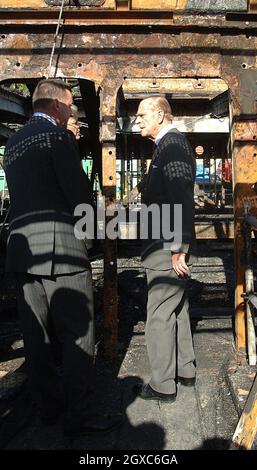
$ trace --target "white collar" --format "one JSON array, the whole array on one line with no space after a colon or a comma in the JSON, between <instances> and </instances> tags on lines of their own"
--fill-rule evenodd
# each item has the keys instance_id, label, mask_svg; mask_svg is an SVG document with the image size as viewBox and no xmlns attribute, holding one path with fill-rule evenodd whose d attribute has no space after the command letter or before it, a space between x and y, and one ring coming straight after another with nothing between
<instances>
[{"instance_id":1,"label":"white collar","mask_svg":"<svg viewBox=\"0 0 257 470\"><path fill-rule=\"evenodd\" d=\"M160 130L155 139L155 144L158 145L163 136L171 130L174 127L171 122L170 124L168 124Z\"/></svg>"},{"instance_id":2,"label":"white collar","mask_svg":"<svg viewBox=\"0 0 257 470\"><path fill-rule=\"evenodd\" d=\"M57 124L54 118L44 113L40 112L35 112L32 117L42 117L46 119L50 122L56 126L57 126Z\"/></svg>"}]
</instances>

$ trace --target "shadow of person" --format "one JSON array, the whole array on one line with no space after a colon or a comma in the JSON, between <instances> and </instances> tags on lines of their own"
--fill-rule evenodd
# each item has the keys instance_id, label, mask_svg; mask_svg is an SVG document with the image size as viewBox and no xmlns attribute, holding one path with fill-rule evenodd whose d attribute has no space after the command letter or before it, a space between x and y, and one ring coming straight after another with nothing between
<instances>
[{"instance_id":1,"label":"shadow of person","mask_svg":"<svg viewBox=\"0 0 257 470\"><path fill-rule=\"evenodd\" d=\"M159 408L154 401L150 402L137 398L134 392L135 386L139 386L143 385L142 379L137 376L129 376L120 379L120 386L122 390L122 404L125 417L123 426L121 430L117 447L118 449L161 450L165 448L166 441L165 436L165 431L161 423L160 412Z\"/></svg>"},{"instance_id":2,"label":"shadow of person","mask_svg":"<svg viewBox=\"0 0 257 470\"><path fill-rule=\"evenodd\" d=\"M119 339L119 357L121 362L125 356L133 336L144 336L144 325L146 320L147 288L145 274L143 270L129 269L125 269L124 271L118 274L119 304L119 323L118 327Z\"/></svg>"},{"instance_id":3,"label":"shadow of person","mask_svg":"<svg viewBox=\"0 0 257 470\"><path fill-rule=\"evenodd\" d=\"M213 438L206 439L201 446L194 449L195 450L228 450L230 443L231 445L231 440L217 437L213 437Z\"/></svg>"},{"instance_id":4,"label":"shadow of person","mask_svg":"<svg viewBox=\"0 0 257 470\"><path fill-rule=\"evenodd\" d=\"M51 320L50 327L53 327L59 346L59 356L56 352L56 343L52 343L55 345L55 352L52 348L52 363L58 356L61 363L61 379L64 398L65 412L65 422L67 426L76 425L83 422L92 410L92 405L90 401L90 390L92 387L95 375L93 361L94 352L93 315L93 309L90 272L82 272L72 276L58 276L58 280L54 283L50 280L46 285L49 302L49 310L48 315Z\"/></svg>"},{"instance_id":5,"label":"shadow of person","mask_svg":"<svg viewBox=\"0 0 257 470\"><path fill-rule=\"evenodd\" d=\"M63 276L59 276L60 284L51 286L51 279L46 279L48 295L48 308L44 313L44 321L36 315L29 295L25 298L22 286L19 293L20 301L24 306L23 320L26 324L24 333L25 343L34 345L37 352L36 357L32 358L31 352L26 349L26 365L34 379L33 390L38 402L43 408L43 401L51 408L59 409L63 402L70 405L65 419L71 426L77 418L81 422L96 414L104 417L107 413L111 416L120 413L124 415L124 422L119 431L114 431L104 437L90 438L92 448L133 448L138 449L138 442L142 449L163 448L164 444L164 432L162 428L146 410L140 400L135 400L135 396L132 391L133 384L142 381L137 377L126 377L122 380L118 375L123 356L123 352L114 362L107 361L103 362L97 357L95 368L97 377L95 377L92 358L94 350L94 345L89 338L88 332L92 324L91 300L80 292L81 283L84 287L85 280L81 279L80 285L71 285ZM19 246L30 265L39 262L43 262L52 254L36 255L31 255L26 238L22 234L17 234ZM27 448L41 448L40 434L25 444ZM58 355L54 350L52 336L52 329L54 329L58 343ZM139 420L135 423L133 418L134 412L130 416L130 408L136 406L135 412ZM61 375L58 374L56 356L58 356L62 366ZM129 334L131 338L133 328L131 327ZM40 305L39 297L35 302ZM38 297L43 293L39 290Z\"/></svg>"},{"instance_id":6,"label":"shadow of person","mask_svg":"<svg viewBox=\"0 0 257 470\"><path fill-rule=\"evenodd\" d=\"M70 448L74 449L101 450L161 450L165 448L166 441L165 438L165 432L160 422L159 409L155 404L149 405L149 402L144 405L140 399L136 399L136 396L133 391L134 386L142 384L142 379L137 376L129 376L122 378L117 378L115 385L113 382L111 388L106 375L102 377L102 398L108 402L110 413L119 408L120 412L123 416L122 426L118 429L106 435L81 437L72 443ZM101 402L98 400L98 409L101 410Z\"/></svg>"},{"instance_id":7,"label":"shadow of person","mask_svg":"<svg viewBox=\"0 0 257 470\"><path fill-rule=\"evenodd\" d=\"M91 407L87 402L88 398L88 391L93 379L94 373L93 360L94 346L93 304L90 272L86 270L66 275L53 276L31 275L29 270L52 260L53 254L46 251L38 255L32 254L26 238L22 233L13 234L10 241L26 260L27 273L20 272L14 275L19 313L21 320L25 349L26 363L32 395L41 409L42 415L46 417L57 415L64 403L66 407L66 422L71 423L82 418ZM58 373L57 366L60 362L62 366L62 378ZM63 261L67 264L67 255ZM72 258L69 262L72 266Z\"/></svg>"}]
</instances>

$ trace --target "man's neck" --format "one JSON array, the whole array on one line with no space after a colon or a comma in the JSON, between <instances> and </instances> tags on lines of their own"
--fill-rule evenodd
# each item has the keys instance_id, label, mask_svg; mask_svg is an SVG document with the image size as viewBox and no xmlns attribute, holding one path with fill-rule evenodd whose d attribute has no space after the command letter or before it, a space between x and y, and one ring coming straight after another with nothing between
<instances>
[{"instance_id":1,"label":"man's neck","mask_svg":"<svg viewBox=\"0 0 257 470\"><path fill-rule=\"evenodd\" d=\"M33 116L37 116L42 117L46 119L50 122L55 125L57 125L57 123L54 117L48 114L47 111L37 111L35 112L34 112Z\"/></svg>"},{"instance_id":2,"label":"man's neck","mask_svg":"<svg viewBox=\"0 0 257 470\"><path fill-rule=\"evenodd\" d=\"M163 136L170 131L173 127L172 123L171 122L167 122L166 124L161 127L156 137L155 138L155 144L158 145Z\"/></svg>"}]
</instances>

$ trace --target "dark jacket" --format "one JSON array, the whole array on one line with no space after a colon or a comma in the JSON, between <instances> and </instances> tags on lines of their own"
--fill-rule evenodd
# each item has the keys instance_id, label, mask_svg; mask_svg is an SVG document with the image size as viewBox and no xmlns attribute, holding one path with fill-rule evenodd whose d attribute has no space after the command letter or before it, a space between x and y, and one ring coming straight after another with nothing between
<instances>
[{"instance_id":1,"label":"dark jacket","mask_svg":"<svg viewBox=\"0 0 257 470\"><path fill-rule=\"evenodd\" d=\"M7 251L6 270L10 272L26 272L39 275L53 275L77 272L89 268L88 257L84 242L75 238L73 212L76 205L83 203L90 203L91 199L88 179L82 169L75 140L72 133L53 124L43 117L32 117L24 127L9 139L6 148L4 159L4 163L11 204L10 221L10 232Z\"/></svg>"},{"instance_id":2,"label":"dark jacket","mask_svg":"<svg viewBox=\"0 0 257 470\"><path fill-rule=\"evenodd\" d=\"M194 192L195 166L193 154L191 147L185 136L176 129L173 129L163 136L154 152L147 179L144 197L144 202L148 207L152 204L157 204L159 208L161 217L160 225L161 229L167 221L166 227L172 232L177 229L176 220L174 222L174 204L180 204L182 208L182 231L179 245L174 246L168 242L173 242L173 238L168 238L161 232L158 238L152 229L156 226L156 221L155 216L148 218L148 239L143 241L142 261L144 266L153 269L169 269L171 266L171 251L178 252L191 253L195 237L194 220ZM162 208L165 203L169 209L169 220Z\"/></svg>"}]
</instances>

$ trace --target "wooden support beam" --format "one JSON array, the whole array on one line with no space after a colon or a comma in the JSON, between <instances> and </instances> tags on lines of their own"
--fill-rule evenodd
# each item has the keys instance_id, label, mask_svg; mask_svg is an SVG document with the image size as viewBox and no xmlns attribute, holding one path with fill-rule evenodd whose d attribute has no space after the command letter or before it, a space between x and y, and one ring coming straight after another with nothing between
<instances>
[{"instance_id":1,"label":"wooden support beam","mask_svg":"<svg viewBox=\"0 0 257 470\"><path fill-rule=\"evenodd\" d=\"M240 449L241 450L251 450L257 431L257 374L250 391L242 414L239 421L232 439L232 445L230 446L230 450Z\"/></svg>"}]
</instances>

